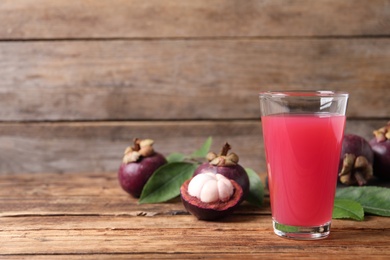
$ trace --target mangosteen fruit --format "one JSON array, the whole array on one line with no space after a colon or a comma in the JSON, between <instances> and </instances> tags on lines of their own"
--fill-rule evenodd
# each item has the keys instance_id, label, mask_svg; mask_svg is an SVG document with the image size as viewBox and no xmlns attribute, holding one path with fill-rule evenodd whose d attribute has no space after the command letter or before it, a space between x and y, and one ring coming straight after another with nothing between
<instances>
[{"instance_id":1,"label":"mangosteen fruit","mask_svg":"<svg viewBox=\"0 0 390 260\"><path fill-rule=\"evenodd\" d=\"M373 179L373 165L374 155L372 150L368 142L362 137L357 135L351 134L345 134L343 139L339 170L339 181L344 184L349 185L357 185L362 186L367 184L369 180Z\"/></svg>"},{"instance_id":2,"label":"mangosteen fruit","mask_svg":"<svg viewBox=\"0 0 390 260\"><path fill-rule=\"evenodd\" d=\"M390 120L386 126L382 127L377 130L373 131L374 138L370 140L370 144L374 154L374 159L373 170L374 176L381 180L390 180Z\"/></svg>"},{"instance_id":3,"label":"mangosteen fruit","mask_svg":"<svg viewBox=\"0 0 390 260\"><path fill-rule=\"evenodd\" d=\"M200 220L216 220L228 216L236 209L243 197L243 191L240 185L236 182L227 178L220 174L216 174L213 172L203 172L184 182L180 189L181 198L184 206L188 212L189 212Z\"/></svg>"},{"instance_id":4,"label":"mangosteen fruit","mask_svg":"<svg viewBox=\"0 0 390 260\"><path fill-rule=\"evenodd\" d=\"M193 177L201 173L207 172L209 173L220 174L231 180L233 180L238 183L241 187L243 191L243 200L248 195L249 191L249 179L247 174L244 168L239 164L238 165L239 159L238 154L232 153L227 154L231 147L228 143L225 143L219 155L213 152L208 153L207 156L208 162L201 164L194 172Z\"/></svg>"},{"instance_id":5,"label":"mangosteen fruit","mask_svg":"<svg viewBox=\"0 0 390 260\"><path fill-rule=\"evenodd\" d=\"M163 155L154 151L153 146L154 141L150 139L146 139L142 140L137 138L134 141L134 146L126 148L123 159L118 171L118 179L121 186L127 193L131 194L134 198L139 198L142 192L144 186L148 180L151 176L158 168L167 163L167 161Z\"/></svg>"}]
</instances>

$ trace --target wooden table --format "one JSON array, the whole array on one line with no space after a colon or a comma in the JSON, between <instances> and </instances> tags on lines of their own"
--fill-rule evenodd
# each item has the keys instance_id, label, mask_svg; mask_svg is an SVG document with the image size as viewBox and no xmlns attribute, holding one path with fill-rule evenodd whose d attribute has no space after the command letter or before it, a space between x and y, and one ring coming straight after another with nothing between
<instances>
[{"instance_id":1,"label":"wooden table","mask_svg":"<svg viewBox=\"0 0 390 260\"><path fill-rule=\"evenodd\" d=\"M211 222L199 221L185 211L179 199L167 203L138 205L136 200L124 193L118 185L116 173L96 174L41 174L1 175L0 180L0 258L11 259L27 258L32 259L86 259L117 258L121 259L136 258L142 259L161 258L197 259L201 258L236 259L248 258L277 259L281 257L289 257L353 259L370 257L390 259L390 218L367 216L363 222L344 220L333 220L331 237L317 241L295 241L277 237L272 230L269 202L261 210L244 203L235 214L219 222Z\"/></svg>"}]
</instances>

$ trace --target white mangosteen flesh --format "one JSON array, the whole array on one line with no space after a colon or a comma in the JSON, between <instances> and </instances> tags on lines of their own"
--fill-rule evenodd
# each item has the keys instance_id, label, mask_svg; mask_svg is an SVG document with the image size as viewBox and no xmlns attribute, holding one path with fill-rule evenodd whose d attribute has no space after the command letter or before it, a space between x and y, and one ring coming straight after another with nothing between
<instances>
[{"instance_id":1,"label":"white mangosteen flesh","mask_svg":"<svg viewBox=\"0 0 390 260\"><path fill-rule=\"evenodd\" d=\"M196 197L203 202L208 203L219 201L228 201L234 192L234 188L230 180L222 175L209 172L205 172L197 175L191 180L188 186L188 194L194 197Z\"/></svg>"}]
</instances>

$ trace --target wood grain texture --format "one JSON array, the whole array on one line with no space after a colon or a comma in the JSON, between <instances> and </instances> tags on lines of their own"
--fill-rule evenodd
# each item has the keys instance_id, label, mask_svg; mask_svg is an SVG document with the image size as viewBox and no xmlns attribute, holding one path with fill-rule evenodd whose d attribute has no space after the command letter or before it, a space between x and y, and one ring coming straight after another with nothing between
<instances>
[{"instance_id":1,"label":"wood grain texture","mask_svg":"<svg viewBox=\"0 0 390 260\"><path fill-rule=\"evenodd\" d=\"M0 92L0 120L6 121L106 120L181 120L214 119L253 119L259 117L258 93L265 90L318 89L330 89L347 91L351 94L347 116L363 118L390 118L390 65L390 40L386 38L373 39L341 39L245 40L210 40L98 41L0 42Z\"/></svg>"},{"instance_id":2,"label":"wood grain texture","mask_svg":"<svg viewBox=\"0 0 390 260\"><path fill-rule=\"evenodd\" d=\"M99 217L93 225L98 226L100 221L108 221L117 222L126 221L130 216L137 217L144 217L165 216L170 217L188 214L178 198L173 199L168 202L160 204L140 204L120 187L116 172L110 173L98 173L94 174L88 173L48 174L37 173L33 175L29 174L20 174L16 176L12 174L7 174L0 176L0 206L0 217L3 224L0 230L15 230L16 226L7 224L7 219L12 221L12 217L37 216L30 221L39 222L42 217L53 216L40 224L49 228L56 223L58 229L64 228L62 220L69 218L74 220L78 218L82 219L85 215ZM241 220L248 219L252 215L270 215L269 199L265 197L265 206L261 208L255 208L245 201L235 213L242 216ZM172 220L168 217L164 226L173 228L178 227L180 223L168 223ZM137 220L142 220L137 218L131 223L126 223L127 228L137 228ZM181 227L192 225L197 223L184 222ZM22 229L28 228L28 223L16 229ZM87 228L86 223L82 223L83 228ZM264 180L265 172L260 176ZM76 230L82 227L73 226ZM151 228L154 222L149 222ZM46 179L48 175L51 179ZM17 181L15 186L15 176Z\"/></svg>"},{"instance_id":3,"label":"wood grain texture","mask_svg":"<svg viewBox=\"0 0 390 260\"><path fill-rule=\"evenodd\" d=\"M325 254L328 258L351 259L351 250L362 257L373 257L377 259L385 259L389 257L390 218L368 216L361 222L346 220L333 220L331 235L328 239L317 241L295 241L280 238L273 234L268 200L263 208L256 208L241 204L237 212L223 220L216 222L199 221L189 214L166 214L184 208L179 200L167 203L138 205L136 199L130 197L120 188L115 175L108 173L95 174L87 173L73 174L34 174L15 175L9 174L0 176L0 241L1 249L0 256L9 259L21 258L74 259L150 258L191 259L198 257L216 259L235 259L244 256L250 259L260 257L267 259L284 256L291 258L301 257L315 259L323 259ZM155 212L159 214L131 214L137 210L141 212ZM6 207L7 201L13 201L14 208ZM51 207L61 209L55 214L50 211ZM84 208L82 212L74 208L76 204L80 205L79 209Z\"/></svg>"},{"instance_id":4,"label":"wood grain texture","mask_svg":"<svg viewBox=\"0 0 390 260\"><path fill-rule=\"evenodd\" d=\"M105 253L111 252L132 254L147 253L181 254L185 253L198 254L236 254L240 252L250 253L255 252L272 254L276 256L279 252L311 256L324 254L338 258L344 255L350 255L352 250L356 254L374 257L379 256L389 256L384 250L388 249L388 242L389 230L378 232L378 230L357 230L346 232L333 232L330 239L322 242L322 246L311 242L305 242L297 244L301 241L290 242L276 237L271 239L274 235L272 230L267 231L259 230L226 230L216 231L208 229L183 229L175 230L162 228L146 230L141 227L134 230L128 229L122 230L100 229L86 230L53 230L10 232L4 234L2 244L4 248L3 255L12 254L22 254L26 252L33 254L95 254L103 251ZM361 238L360 243L366 245L363 247L356 244L356 237ZM302 253L302 249L310 253Z\"/></svg>"},{"instance_id":5,"label":"wood grain texture","mask_svg":"<svg viewBox=\"0 0 390 260\"><path fill-rule=\"evenodd\" d=\"M240 164L253 169L258 172L266 172L263 142L260 120L227 120L225 121L168 121L146 122L78 122L48 123L6 123L0 124L0 141L1 145L0 154L0 173L12 173L63 172L116 172L122 159L124 149L130 145L134 137L145 138L151 138L155 140L155 149L166 156L173 152L179 152L189 154L198 149L209 136L213 137L212 151L219 152L224 142L229 142L232 146L232 150L240 156ZM371 140L373 130L386 124L386 120L347 120L346 133L358 134Z\"/></svg>"},{"instance_id":6,"label":"wood grain texture","mask_svg":"<svg viewBox=\"0 0 390 260\"><path fill-rule=\"evenodd\" d=\"M390 35L389 1L385 0L356 1L352 0L319 0L315 1L307 0L292 1L282 0L248 0L243 2L238 0L203 0L197 1L161 0L121 0L105 1L91 0L87 1L67 0L52 1L48 0L2 0L0 7L0 20L3 24L0 28L0 39L7 39L100 38L121 38L125 37L138 38L177 37L239 37L334 36L361 36Z\"/></svg>"}]
</instances>

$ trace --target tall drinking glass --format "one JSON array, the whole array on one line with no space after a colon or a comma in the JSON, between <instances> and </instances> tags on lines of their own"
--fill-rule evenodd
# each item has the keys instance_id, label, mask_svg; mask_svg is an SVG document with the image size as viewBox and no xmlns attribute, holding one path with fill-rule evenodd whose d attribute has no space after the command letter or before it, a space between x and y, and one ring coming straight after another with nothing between
<instances>
[{"instance_id":1,"label":"tall drinking glass","mask_svg":"<svg viewBox=\"0 0 390 260\"><path fill-rule=\"evenodd\" d=\"M343 92L323 91L297 91L277 92L260 92L260 109L267 166L273 224L274 231L278 236L297 239L320 239L329 236L333 209L339 161L346 118L345 114L347 105L348 94Z\"/></svg>"}]
</instances>

